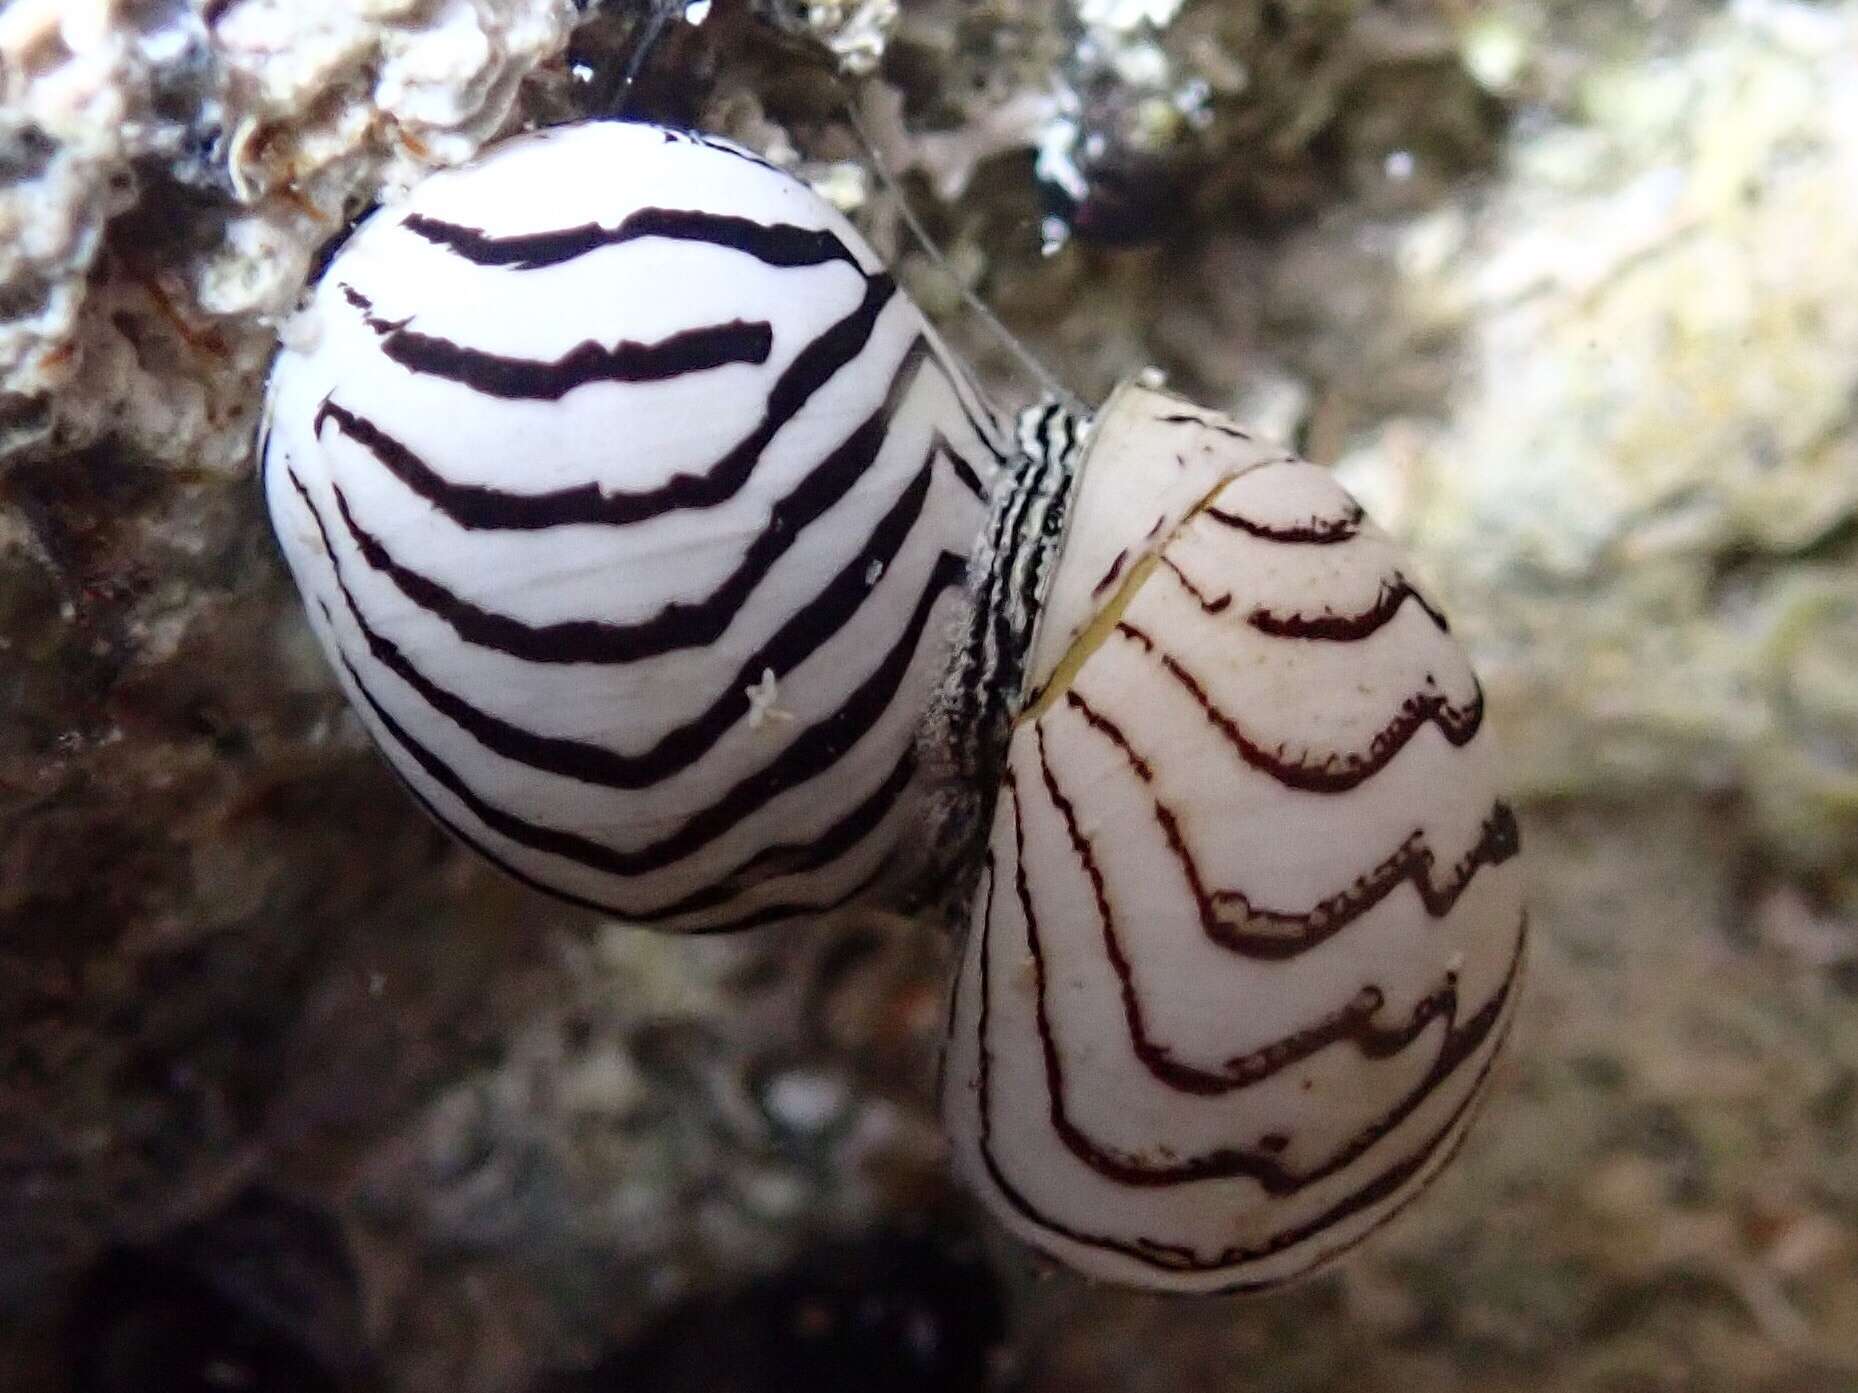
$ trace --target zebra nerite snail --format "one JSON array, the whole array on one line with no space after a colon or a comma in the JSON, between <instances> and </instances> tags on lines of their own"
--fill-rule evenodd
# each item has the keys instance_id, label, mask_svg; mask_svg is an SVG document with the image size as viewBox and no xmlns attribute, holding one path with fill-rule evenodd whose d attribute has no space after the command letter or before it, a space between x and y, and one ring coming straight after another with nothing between
<instances>
[{"instance_id":1,"label":"zebra nerite snail","mask_svg":"<svg viewBox=\"0 0 1858 1393\"><path fill-rule=\"evenodd\" d=\"M1387 541L1325 472L1262 445L1229 420L1130 383L1091 420L1050 405L1023 414L1016 453L968 379L847 223L802 185L726 142L645 125L596 123L513 138L370 219L331 263L313 297L313 342L283 351L273 375L262 466L273 519L323 645L361 718L413 795L460 838L530 884L656 928L713 930L811 916L952 883L972 891L945 1042L943 1105L961 1173L1009 1228L1057 1258L1105 1280L1179 1292L1260 1288L1298 1277L1359 1241L1416 1195L1456 1151L1515 1010L1524 938L1514 815L1495 796L1476 677Z\"/></svg>"},{"instance_id":2,"label":"zebra nerite snail","mask_svg":"<svg viewBox=\"0 0 1858 1393\"><path fill-rule=\"evenodd\" d=\"M1081 450L1057 450L1064 488L1027 469L1007 483L995 517L1065 510L1060 529L1042 520L984 562L1009 595L1013 576L1048 572L952 1004L943 1104L961 1172L1012 1230L1073 1266L1108 1280L1180 1291L1259 1289L1298 1277L1353 1245L1415 1196L1457 1148L1513 1012L1524 942L1515 817L1492 793L1479 685L1442 618L1400 571L1398 554L1326 471L1263 446L1229 420L1130 382L1111 396Z\"/></svg>"},{"instance_id":3,"label":"zebra nerite snail","mask_svg":"<svg viewBox=\"0 0 1858 1393\"><path fill-rule=\"evenodd\" d=\"M322 642L364 724L410 791L455 835L530 884L657 928L713 931L823 913L899 878L914 842L916 717L941 678L970 548L1003 456L997 423L914 307L847 221L803 185L733 145L644 125L591 123L512 138L371 217L333 259L311 299L312 343L282 351L273 372L263 470L271 515Z\"/></svg>"}]
</instances>

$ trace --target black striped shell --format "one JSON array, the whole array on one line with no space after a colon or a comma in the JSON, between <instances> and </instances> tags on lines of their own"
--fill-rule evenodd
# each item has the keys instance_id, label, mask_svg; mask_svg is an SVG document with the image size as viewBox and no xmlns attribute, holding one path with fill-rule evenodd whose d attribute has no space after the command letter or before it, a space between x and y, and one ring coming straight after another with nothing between
<instances>
[{"instance_id":1,"label":"black striped shell","mask_svg":"<svg viewBox=\"0 0 1858 1393\"><path fill-rule=\"evenodd\" d=\"M1525 938L1515 818L1496 793L1478 683L1440 614L1414 587L1396 551L1325 471L1260 444L1229 420L1130 384L1097 417L1074 471L1063 440L1003 495L992 574L994 611L1009 614L1017 597L1042 601L952 1002L942 1092L959 1171L1013 1232L1085 1273L1118 1283L1183 1292L1263 1288L1298 1277L1357 1243L1413 1199L1458 1148L1515 1011Z\"/></svg>"},{"instance_id":2,"label":"black striped shell","mask_svg":"<svg viewBox=\"0 0 1858 1393\"><path fill-rule=\"evenodd\" d=\"M271 516L323 646L361 719L410 792L449 830L524 881L624 918L669 929L713 931L829 910L892 880L915 847L914 731L943 669L967 559L1001 455L996 422L876 256L837 212L797 181L729 143L643 124L588 123L511 138L370 217L332 260L273 369L262 467Z\"/></svg>"}]
</instances>

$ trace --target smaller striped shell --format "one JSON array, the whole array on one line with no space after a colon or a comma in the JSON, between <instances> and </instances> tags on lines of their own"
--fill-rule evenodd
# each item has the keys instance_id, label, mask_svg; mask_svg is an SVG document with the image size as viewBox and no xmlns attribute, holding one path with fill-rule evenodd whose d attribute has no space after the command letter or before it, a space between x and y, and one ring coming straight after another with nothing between
<instances>
[{"instance_id":1,"label":"smaller striped shell","mask_svg":"<svg viewBox=\"0 0 1858 1393\"><path fill-rule=\"evenodd\" d=\"M1479 684L1437 610L1414 586L1397 552L1325 471L1263 446L1227 419L1127 384L1098 416L1068 491L1068 516L1026 669L1026 700L1006 738L1005 768L951 1007L942 1099L959 1171L1012 1231L1054 1256L1102 1280L1180 1292L1265 1288L1305 1274L1371 1234L1423 1189L1458 1149L1515 1010L1525 942L1515 819L1496 793ZM1005 548L997 573L1024 561L1024 545Z\"/></svg>"},{"instance_id":2,"label":"smaller striped shell","mask_svg":"<svg viewBox=\"0 0 1858 1393\"><path fill-rule=\"evenodd\" d=\"M821 913L886 888L919 854L915 730L945 666L968 555L1003 448L988 408L870 248L835 210L799 182L729 143L653 125L589 122L511 138L370 217L333 259L272 373L262 471L272 519L323 646L362 721L410 792L446 827L520 880L661 929L719 930Z\"/></svg>"}]
</instances>

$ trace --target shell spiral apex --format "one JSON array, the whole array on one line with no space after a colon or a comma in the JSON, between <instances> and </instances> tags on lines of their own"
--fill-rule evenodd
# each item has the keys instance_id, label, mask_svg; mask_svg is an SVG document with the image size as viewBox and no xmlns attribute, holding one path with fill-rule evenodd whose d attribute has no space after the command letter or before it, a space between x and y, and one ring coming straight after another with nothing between
<instances>
[{"instance_id":1,"label":"shell spiral apex","mask_svg":"<svg viewBox=\"0 0 1858 1393\"><path fill-rule=\"evenodd\" d=\"M917 815L914 731L944 668L969 550L1004 451L1000 424L868 246L836 211L794 179L725 141L650 125L603 122L548 129L507 140L369 218L332 260L272 371L261 466L271 516L318 636L361 719L406 787L447 829L519 878L572 900L665 929L714 930L816 914L863 897L902 873Z\"/></svg>"},{"instance_id":2,"label":"shell spiral apex","mask_svg":"<svg viewBox=\"0 0 1858 1393\"><path fill-rule=\"evenodd\" d=\"M1442 617L1403 573L1397 552L1325 471L1263 446L1230 421L1160 393L1126 384L1097 418L1067 491L1029 482L1023 489L1064 496L1062 527L1004 543L993 577L1049 568L1019 703L1005 738L999 790L949 1016L942 1100L959 1170L1010 1230L1099 1279L1180 1292L1259 1289L1297 1278L1351 1247L1404 1207L1457 1150L1516 1009L1525 935L1514 814L1497 796L1484 740L1482 691Z\"/></svg>"}]
</instances>

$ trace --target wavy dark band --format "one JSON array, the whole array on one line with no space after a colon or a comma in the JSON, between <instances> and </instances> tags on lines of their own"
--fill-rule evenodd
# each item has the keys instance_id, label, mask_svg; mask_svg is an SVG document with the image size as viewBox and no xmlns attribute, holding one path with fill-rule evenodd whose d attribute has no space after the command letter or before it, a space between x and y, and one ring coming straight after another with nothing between
<instances>
[{"instance_id":1,"label":"wavy dark band","mask_svg":"<svg viewBox=\"0 0 1858 1393\"><path fill-rule=\"evenodd\" d=\"M874 669L834 712L806 728L768 764L737 782L716 800L694 813L675 831L633 850L623 850L507 812L484 800L466 781L422 744L378 702L357 673L351 672L364 699L396 741L436 781L461 800L484 825L516 844L616 876L636 876L663 869L709 845L779 795L829 770L887 711L918 650L936 602L946 590L960 582L963 569L958 559L945 552L938 561L905 630Z\"/></svg>"},{"instance_id":2,"label":"wavy dark band","mask_svg":"<svg viewBox=\"0 0 1858 1393\"><path fill-rule=\"evenodd\" d=\"M874 594L868 578L873 566L887 573L920 516L932 476L931 459L874 530L865 547L742 664L733 678L705 710L668 732L649 748L631 756L587 741L544 735L493 715L428 677L388 638L370 625L350 590L321 513L293 471L291 479L322 536L335 579L352 620L374 659L418 693L435 711L453 721L493 753L544 771L610 788L639 789L657 784L695 763L750 710L747 689L769 671L783 678L837 634Z\"/></svg>"},{"instance_id":3,"label":"wavy dark band","mask_svg":"<svg viewBox=\"0 0 1858 1393\"><path fill-rule=\"evenodd\" d=\"M1319 758L1288 758L1280 747L1270 749L1248 735L1231 715L1214 702L1206 688L1175 656L1160 648L1149 634L1125 621L1117 624L1115 633L1157 657L1170 677L1194 700L1208 720L1245 763L1286 786L1309 792L1343 793L1360 785L1387 767L1420 729L1430 723L1454 746L1464 747L1480 730L1485 710L1481 686L1475 686L1471 700L1461 707L1436 690L1423 690L1408 697L1388 724L1374 735L1365 749L1330 752Z\"/></svg>"},{"instance_id":4,"label":"wavy dark band","mask_svg":"<svg viewBox=\"0 0 1858 1393\"><path fill-rule=\"evenodd\" d=\"M528 233L497 235L423 214L410 214L399 224L408 231L477 265L518 270L540 269L570 261L600 249L649 238L703 243L741 253L773 268L798 268L838 262L859 266L851 250L832 230L781 223L764 223L745 217L690 210L643 206L608 228L594 221L567 228Z\"/></svg>"},{"instance_id":5,"label":"wavy dark band","mask_svg":"<svg viewBox=\"0 0 1858 1393\"><path fill-rule=\"evenodd\" d=\"M650 343L623 340L609 347L591 339L582 341L555 359L531 359L499 354L408 328L409 320L390 321L374 315L369 299L345 283L339 289L379 339L384 356L412 372L456 382L486 396L506 399L554 401L581 387L599 383L654 383L720 367L765 364L773 348L773 327L765 321L736 320L682 330Z\"/></svg>"},{"instance_id":6,"label":"wavy dark band","mask_svg":"<svg viewBox=\"0 0 1858 1393\"><path fill-rule=\"evenodd\" d=\"M769 443L818 391L865 350L879 316L895 295L895 284L886 274L869 278L861 303L802 349L771 387L761 421L737 444L701 473L680 473L657 487L634 491L606 491L596 482L530 495L450 484L404 446L381 455L382 462L410 487L451 513L466 527L534 530L569 524L626 525L677 510L713 507L735 496L746 483ZM344 430L358 418L326 401L313 423L317 431L331 421ZM386 435L376 427L362 443L372 449Z\"/></svg>"}]
</instances>

